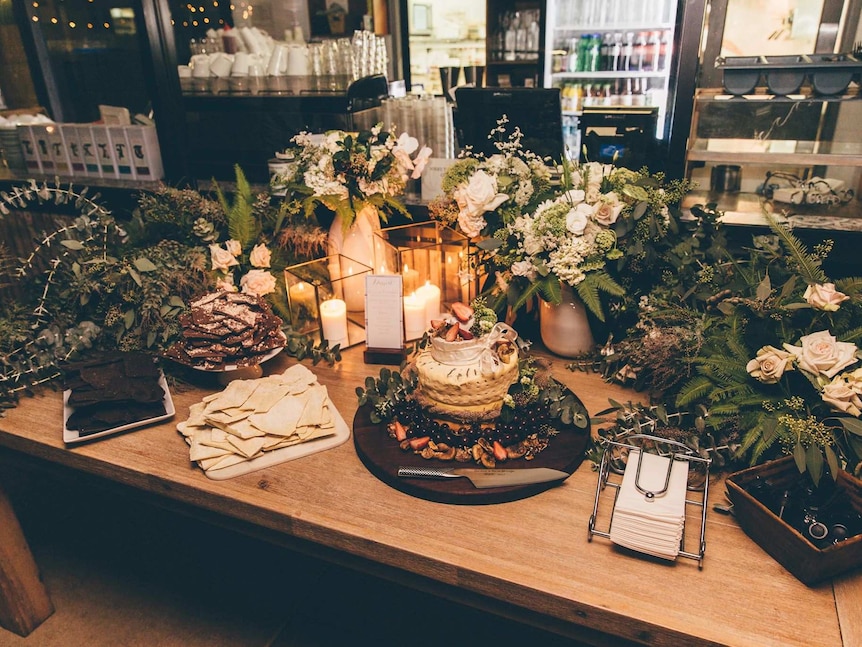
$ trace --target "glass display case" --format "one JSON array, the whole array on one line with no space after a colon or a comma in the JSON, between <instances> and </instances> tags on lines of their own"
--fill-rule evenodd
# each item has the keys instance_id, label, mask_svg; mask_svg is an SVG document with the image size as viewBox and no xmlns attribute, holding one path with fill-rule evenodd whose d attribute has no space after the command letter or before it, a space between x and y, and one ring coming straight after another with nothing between
<instances>
[{"instance_id":1,"label":"glass display case","mask_svg":"<svg viewBox=\"0 0 862 647\"><path fill-rule=\"evenodd\" d=\"M735 96L711 89L699 91L696 97L686 162L686 175L699 186L689 197L689 202L717 202L728 218L756 222L765 200L767 208L791 218L799 225L822 225L826 219L850 220L862 225L862 208L858 199L862 174L862 102L854 83L843 95L817 95L804 86L799 94L781 96L766 93L762 88L752 94Z\"/></svg>"}]
</instances>

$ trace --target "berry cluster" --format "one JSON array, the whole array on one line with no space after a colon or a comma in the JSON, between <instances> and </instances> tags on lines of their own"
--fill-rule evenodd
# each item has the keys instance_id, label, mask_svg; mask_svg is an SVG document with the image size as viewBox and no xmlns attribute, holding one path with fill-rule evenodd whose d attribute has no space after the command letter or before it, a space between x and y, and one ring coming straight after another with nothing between
<instances>
[{"instance_id":1,"label":"berry cluster","mask_svg":"<svg viewBox=\"0 0 862 647\"><path fill-rule=\"evenodd\" d=\"M402 424L406 430L408 438L427 436L435 443L441 443L458 448L470 448L482 438L491 443L497 441L504 446L509 446L524 440L529 436L535 434L542 436L548 435L543 421L549 418L548 407L541 403L534 403L529 406L516 408L511 420L504 421L500 420L494 426L487 423L474 422L457 425L437 420L431 416L414 400L405 400L396 404L393 409L393 418Z\"/></svg>"}]
</instances>

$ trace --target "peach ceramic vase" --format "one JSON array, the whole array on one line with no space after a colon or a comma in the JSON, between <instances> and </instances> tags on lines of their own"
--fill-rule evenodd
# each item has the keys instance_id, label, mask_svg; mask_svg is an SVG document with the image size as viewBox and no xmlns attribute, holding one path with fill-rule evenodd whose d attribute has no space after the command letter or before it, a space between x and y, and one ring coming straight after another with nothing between
<instances>
[{"instance_id":1,"label":"peach ceramic vase","mask_svg":"<svg viewBox=\"0 0 862 647\"><path fill-rule=\"evenodd\" d=\"M330 227L328 238L327 253L333 259L337 254L343 257L341 263L335 261L335 265L344 266L339 269L331 265L330 272L332 277L345 278L342 274L360 273L369 269L374 270L376 257L383 255L380 249L384 241L377 233L381 231L380 217L376 207L367 204L356 213L353 223L345 230L342 217L337 213ZM347 310L356 311L364 309L364 278L357 276L356 280L363 285L360 289L346 290ZM359 267L353 267L352 261L358 262Z\"/></svg>"},{"instance_id":2,"label":"peach ceramic vase","mask_svg":"<svg viewBox=\"0 0 862 647\"><path fill-rule=\"evenodd\" d=\"M539 305L540 333L541 339L546 348L551 352L562 357L572 358L592 353L595 349L595 342L591 331L586 307L570 285L561 283L562 293L561 303L555 304L540 300Z\"/></svg>"}]
</instances>

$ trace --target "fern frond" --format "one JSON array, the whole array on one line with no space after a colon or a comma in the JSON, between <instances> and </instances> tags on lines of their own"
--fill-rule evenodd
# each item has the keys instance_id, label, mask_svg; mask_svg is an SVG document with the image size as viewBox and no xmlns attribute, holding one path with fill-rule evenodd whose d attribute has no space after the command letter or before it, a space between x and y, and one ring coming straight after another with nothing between
<instances>
[{"instance_id":1,"label":"fern frond","mask_svg":"<svg viewBox=\"0 0 862 647\"><path fill-rule=\"evenodd\" d=\"M862 340L862 327L858 327L842 333L838 336L841 341L855 343Z\"/></svg>"},{"instance_id":2,"label":"fern frond","mask_svg":"<svg viewBox=\"0 0 862 647\"><path fill-rule=\"evenodd\" d=\"M851 297L862 295L862 277L847 277L836 281L836 288L841 292Z\"/></svg>"},{"instance_id":3,"label":"fern frond","mask_svg":"<svg viewBox=\"0 0 862 647\"><path fill-rule=\"evenodd\" d=\"M538 281L530 283L522 293L516 295L511 305L512 311L517 311L522 307L535 295L539 293L544 295L546 290L552 289L551 282L547 276L543 281ZM552 282L559 285L555 278ZM548 301L553 302L550 298ZM516 294L513 290L512 294ZM559 296L557 301L559 303Z\"/></svg>"},{"instance_id":4,"label":"fern frond","mask_svg":"<svg viewBox=\"0 0 862 647\"><path fill-rule=\"evenodd\" d=\"M586 279L577 285L577 291L578 295L586 306L600 321L604 321L604 314L602 310L601 303L598 292L599 292L598 286L593 282Z\"/></svg>"},{"instance_id":5,"label":"fern frond","mask_svg":"<svg viewBox=\"0 0 862 647\"><path fill-rule=\"evenodd\" d=\"M706 397L712 389L714 384L707 376L696 376L688 381L682 388L678 394L676 400L676 406L681 408L692 404Z\"/></svg>"},{"instance_id":6,"label":"fern frond","mask_svg":"<svg viewBox=\"0 0 862 647\"><path fill-rule=\"evenodd\" d=\"M245 250L255 241L259 233L259 229L254 210L255 199L250 185L244 173L239 165L235 165L236 188L232 203L228 202L227 198L219 185L214 181L218 201L224 211L228 224L228 233L231 239L239 241L241 246Z\"/></svg>"},{"instance_id":7,"label":"fern frond","mask_svg":"<svg viewBox=\"0 0 862 647\"><path fill-rule=\"evenodd\" d=\"M617 283L608 273L602 270L595 270L587 273L584 279L577 286L577 292L583 302L599 320L604 321L604 316L599 295L599 291L616 296L624 296L625 292L624 288Z\"/></svg>"},{"instance_id":8,"label":"fern frond","mask_svg":"<svg viewBox=\"0 0 862 647\"><path fill-rule=\"evenodd\" d=\"M560 283L556 280L550 280L550 276L546 280L539 283L538 286L541 297L547 302L556 304L561 302L562 295L562 291Z\"/></svg>"},{"instance_id":9,"label":"fern frond","mask_svg":"<svg viewBox=\"0 0 862 647\"><path fill-rule=\"evenodd\" d=\"M764 215L770 227L782 243L797 266L802 278L809 283L826 283L827 277L820 265L819 259L811 255L801 240L792 233L789 227L780 223L770 214L765 212Z\"/></svg>"}]
</instances>

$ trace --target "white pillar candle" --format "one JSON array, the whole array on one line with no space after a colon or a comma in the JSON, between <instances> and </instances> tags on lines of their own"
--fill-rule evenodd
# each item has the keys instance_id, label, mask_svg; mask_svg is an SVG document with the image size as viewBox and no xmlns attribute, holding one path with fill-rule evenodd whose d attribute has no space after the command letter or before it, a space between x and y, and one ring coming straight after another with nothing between
<instances>
[{"instance_id":1,"label":"white pillar candle","mask_svg":"<svg viewBox=\"0 0 862 647\"><path fill-rule=\"evenodd\" d=\"M426 280L426 283L418 288L415 293L420 299L424 300L425 304L425 325L427 326L432 319L439 318L441 310L441 291L439 287Z\"/></svg>"},{"instance_id":2,"label":"white pillar candle","mask_svg":"<svg viewBox=\"0 0 862 647\"><path fill-rule=\"evenodd\" d=\"M314 289L312 285L303 281L290 286L288 291L290 299L290 304L292 308L306 307L310 312L314 312Z\"/></svg>"},{"instance_id":3,"label":"white pillar candle","mask_svg":"<svg viewBox=\"0 0 862 647\"><path fill-rule=\"evenodd\" d=\"M404 294L413 294L419 286L419 274L418 270L410 269L408 265L405 264L402 271L403 281L403 290Z\"/></svg>"},{"instance_id":4,"label":"white pillar candle","mask_svg":"<svg viewBox=\"0 0 862 647\"><path fill-rule=\"evenodd\" d=\"M365 307L365 275L366 269L362 269L348 262L344 269L343 288L344 298L346 302L347 309L353 312L364 311Z\"/></svg>"},{"instance_id":5,"label":"white pillar candle","mask_svg":"<svg viewBox=\"0 0 862 647\"><path fill-rule=\"evenodd\" d=\"M403 302L405 333L405 339L410 340L420 338L426 330L427 322L425 318L426 314L425 301L415 294L412 294L407 296L403 297Z\"/></svg>"},{"instance_id":6,"label":"white pillar candle","mask_svg":"<svg viewBox=\"0 0 862 647\"><path fill-rule=\"evenodd\" d=\"M330 348L339 343L343 349L348 343L347 310L345 302L340 299L330 299L320 303L320 314L323 336L329 343Z\"/></svg>"}]
</instances>

